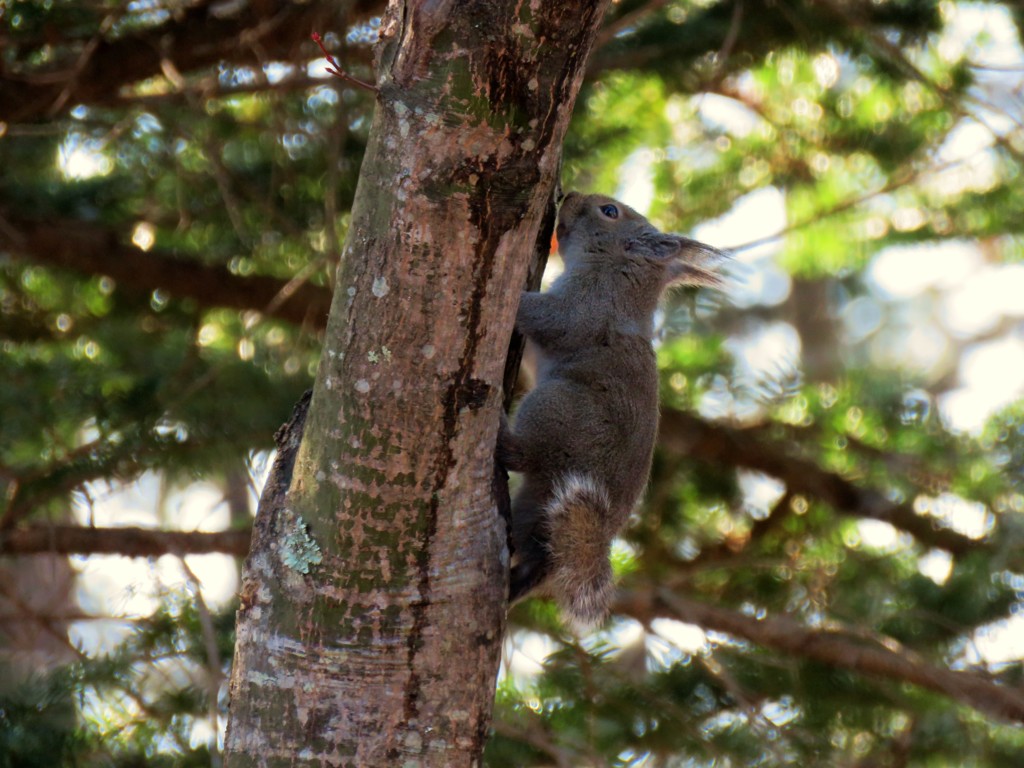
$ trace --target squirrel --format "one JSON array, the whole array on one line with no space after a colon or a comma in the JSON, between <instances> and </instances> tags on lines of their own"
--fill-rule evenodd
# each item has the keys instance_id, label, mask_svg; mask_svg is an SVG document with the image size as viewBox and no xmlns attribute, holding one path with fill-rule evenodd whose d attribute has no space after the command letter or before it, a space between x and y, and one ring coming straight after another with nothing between
<instances>
[{"instance_id":1,"label":"squirrel","mask_svg":"<svg viewBox=\"0 0 1024 768\"><path fill-rule=\"evenodd\" d=\"M512 502L511 531L513 550L510 604L542 585L554 596L564 614L582 628L598 626L608 613L613 589L609 552L611 540L626 523L647 484L658 424L658 374L652 341L654 316L661 294L672 284L719 287L721 280L710 267L723 253L680 235L661 233L634 209L606 196L568 193L560 206L556 235L564 271L546 292L522 292L515 326L535 347L539 357L535 387L520 401L513 428L503 413L496 456L507 470L522 473L522 483Z\"/></svg>"}]
</instances>

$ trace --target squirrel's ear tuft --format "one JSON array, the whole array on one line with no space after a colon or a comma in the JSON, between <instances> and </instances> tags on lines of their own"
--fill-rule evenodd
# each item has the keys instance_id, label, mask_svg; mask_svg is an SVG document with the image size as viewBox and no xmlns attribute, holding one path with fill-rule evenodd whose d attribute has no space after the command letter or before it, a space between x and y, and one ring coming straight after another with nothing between
<instances>
[{"instance_id":1,"label":"squirrel's ear tuft","mask_svg":"<svg viewBox=\"0 0 1024 768\"><path fill-rule=\"evenodd\" d=\"M690 239L676 235L680 251L680 258L673 262L669 268L671 282L687 285L702 286L720 288L723 283L722 277L713 269L719 262L729 257L729 253Z\"/></svg>"},{"instance_id":2,"label":"squirrel's ear tuft","mask_svg":"<svg viewBox=\"0 0 1024 768\"><path fill-rule=\"evenodd\" d=\"M669 234L665 234L655 231L643 232L628 240L625 245L625 250L636 255L659 260L671 259L679 255L682 249L682 238Z\"/></svg>"}]
</instances>

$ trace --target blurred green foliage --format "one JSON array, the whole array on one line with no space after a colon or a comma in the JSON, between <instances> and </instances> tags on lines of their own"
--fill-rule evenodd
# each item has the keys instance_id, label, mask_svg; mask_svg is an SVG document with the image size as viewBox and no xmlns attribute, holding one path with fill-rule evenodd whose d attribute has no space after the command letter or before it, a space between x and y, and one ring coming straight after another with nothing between
<instances>
[{"instance_id":1,"label":"blurred green foliage","mask_svg":"<svg viewBox=\"0 0 1024 768\"><path fill-rule=\"evenodd\" d=\"M743 766L827 765L1003 768L1024 763L1023 733L951 691L933 690L679 621L657 596L677 593L745 618L784 616L858 646L887 648L941 670L958 669L1021 690L1022 643L987 643L1020 609L1024 578L1024 421L1020 311L994 290L1018 278L1024 247L1021 14L1011 3L907 0L802 2L622 0L612 5L566 140L563 186L617 194L649 210L657 224L736 249L725 296L679 292L665 308L659 350L664 410L694 414L698 422L665 421L647 502L614 552L623 605L603 631L581 639L566 631L552 605L537 599L515 607L487 759L489 765ZM0 6L0 514L6 526L65 520L89 510L94 484L130 482L150 471L181 485L197 479L221 484L262 450L316 371L323 317L285 320L262 300L243 310L225 297L256 276L328 292L344 238L372 112L372 98L324 75L306 29L253 40L241 34L287 6L273 2L217 11L206 3L46 1ZM206 765L216 758L201 733L227 698L204 635L202 611L187 597L167 594L115 650L42 675L14 667L0 691L0 765ZM313 2L329 45L356 74L365 75L377 6ZM85 225L97 242L57 262L33 228L70 232ZM1003 356L999 375L1018 387L970 390L970 364L985 348ZM230 665L232 611L214 611L219 675ZM957 397L972 397L987 419L965 428L955 417ZM162 271L123 271L142 252L159 258ZM154 28L179 57L152 57ZM196 19L225 30L220 41L203 40ZM882 272L901 253L911 260L897 279ZM115 46L126 67L93 67ZM966 271L948 250L971 255Z\"/></svg>"}]
</instances>

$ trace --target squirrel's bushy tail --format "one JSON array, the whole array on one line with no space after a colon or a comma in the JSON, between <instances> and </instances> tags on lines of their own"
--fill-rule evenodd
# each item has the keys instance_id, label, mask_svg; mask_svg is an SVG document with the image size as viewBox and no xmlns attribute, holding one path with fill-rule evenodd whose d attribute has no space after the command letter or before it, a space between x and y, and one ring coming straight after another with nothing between
<instances>
[{"instance_id":1,"label":"squirrel's bushy tail","mask_svg":"<svg viewBox=\"0 0 1024 768\"><path fill-rule=\"evenodd\" d=\"M601 483L587 475L571 474L560 479L555 488L555 496L545 509L545 522L548 534L547 543L550 555L550 575L552 591L565 614L584 628L599 625L607 614L612 595L612 574L609 558L610 536L606 525L611 516L608 495Z\"/></svg>"}]
</instances>

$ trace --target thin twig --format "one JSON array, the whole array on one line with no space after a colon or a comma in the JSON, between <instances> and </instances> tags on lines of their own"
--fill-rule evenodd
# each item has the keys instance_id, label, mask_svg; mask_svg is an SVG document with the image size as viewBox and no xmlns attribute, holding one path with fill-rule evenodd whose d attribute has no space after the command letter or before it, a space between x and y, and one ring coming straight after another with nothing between
<instances>
[{"instance_id":1,"label":"thin twig","mask_svg":"<svg viewBox=\"0 0 1024 768\"><path fill-rule=\"evenodd\" d=\"M327 71L333 75L354 85L372 92L379 95L379 89L373 85L357 78L349 74L342 69L335 59L327 50L322 41L321 36L315 32L311 34L312 40L319 46L331 66L327 67Z\"/></svg>"},{"instance_id":2,"label":"thin twig","mask_svg":"<svg viewBox=\"0 0 1024 768\"><path fill-rule=\"evenodd\" d=\"M668 0L651 0L645 4L624 14L611 22L601 30L595 42L595 49L599 49L611 41L620 33L632 26L636 26L644 16L648 16L659 10L667 4Z\"/></svg>"},{"instance_id":3,"label":"thin twig","mask_svg":"<svg viewBox=\"0 0 1024 768\"><path fill-rule=\"evenodd\" d=\"M110 14L105 17L97 31L85 45L69 77L65 86L47 111L47 117L52 118L64 107L71 95L82 73L98 47L104 36L112 27L115 21L114 15Z\"/></svg>"}]
</instances>

